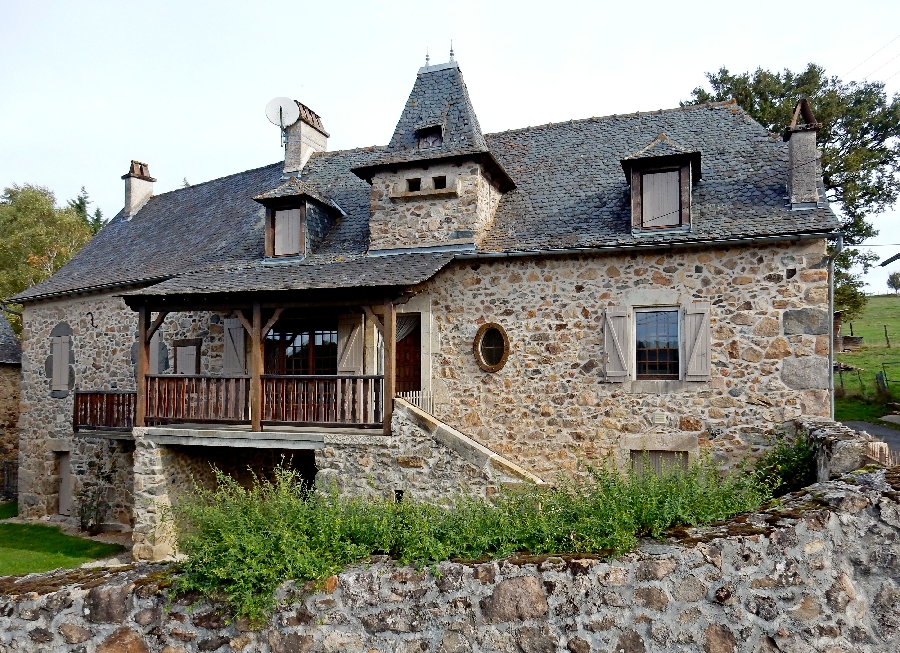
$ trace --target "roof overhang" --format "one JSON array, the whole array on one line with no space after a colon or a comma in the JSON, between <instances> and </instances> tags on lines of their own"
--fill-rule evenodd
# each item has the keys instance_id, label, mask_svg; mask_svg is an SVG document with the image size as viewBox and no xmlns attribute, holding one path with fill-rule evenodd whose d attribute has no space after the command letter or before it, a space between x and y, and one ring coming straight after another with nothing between
<instances>
[{"instance_id":1,"label":"roof overhang","mask_svg":"<svg viewBox=\"0 0 900 653\"><path fill-rule=\"evenodd\" d=\"M631 185L632 173L633 170L640 170L670 166L681 166L690 163L691 171L692 183L696 184L701 178L701 153L697 151L685 153L664 155L655 157L627 158L621 160L621 164L626 177L627 182Z\"/></svg>"},{"instance_id":2,"label":"roof overhang","mask_svg":"<svg viewBox=\"0 0 900 653\"><path fill-rule=\"evenodd\" d=\"M358 167L351 169L354 174L367 182L371 184L372 178L378 173L386 170L395 171L412 168L421 168L440 163L458 163L475 160L481 164L502 193L516 189L516 184L490 151L481 152L459 153L448 153L444 155L435 153L426 158L418 158L388 160Z\"/></svg>"}]
</instances>

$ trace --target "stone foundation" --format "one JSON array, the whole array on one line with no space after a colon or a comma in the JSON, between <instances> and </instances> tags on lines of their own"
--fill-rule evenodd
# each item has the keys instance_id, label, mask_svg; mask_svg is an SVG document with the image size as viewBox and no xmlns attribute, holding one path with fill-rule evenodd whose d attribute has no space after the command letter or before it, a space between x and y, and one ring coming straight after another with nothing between
<instances>
[{"instance_id":1,"label":"stone foundation","mask_svg":"<svg viewBox=\"0 0 900 653\"><path fill-rule=\"evenodd\" d=\"M432 570L398 567L385 560L347 570L325 581L321 590L288 582L279 590L279 605L269 621L256 630L240 619L233 623L222 606L190 596L172 599L161 593L154 567L142 566L118 572L68 571L0 581L0 651L36 652L81 646L83 651L146 653L231 650L259 653L464 653L556 651L650 653L676 651L713 653L808 652L882 653L900 648L900 470L857 475L813 486L766 512L741 516L715 528L688 531L679 541L645 542L636 551L612 560L551 557L512 559L473 565L442 563Z\"/></svg>"}]
</instances>

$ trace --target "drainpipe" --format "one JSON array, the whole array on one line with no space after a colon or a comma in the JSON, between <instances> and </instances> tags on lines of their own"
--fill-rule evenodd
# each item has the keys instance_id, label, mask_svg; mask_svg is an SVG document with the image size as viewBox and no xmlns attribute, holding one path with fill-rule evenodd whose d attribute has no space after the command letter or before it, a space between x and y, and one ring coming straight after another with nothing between
<instances>
[{"instance_id":1,"label":"drainpipe","mask_svg":"<svg viewBox=\"0 0 900 653\"><path fill-rule=\"evenodd\" d=\"M833 327L834 303L834 263L837 256L842 252L843 246L843 239L841 234L838 234L835 251L828 258L829 286L829 314L831 318L830 340L829 345L829 380L830 402L830 415L833 421L835 417L835 397L834 374L834 331Z\"/></svg>"}]
</instances>

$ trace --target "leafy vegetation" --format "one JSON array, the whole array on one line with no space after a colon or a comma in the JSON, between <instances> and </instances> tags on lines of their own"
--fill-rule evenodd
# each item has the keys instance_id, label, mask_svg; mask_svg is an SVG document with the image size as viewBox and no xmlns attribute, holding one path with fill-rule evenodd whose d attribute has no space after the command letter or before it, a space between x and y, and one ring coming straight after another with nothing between
<instances>
[{"instance_id":1,"label":"leafy vegetation","mask_svg":"<svg viewBox=\"0 0 900 653\"><path fill-rule=\"evenodd\" d=\"M10 501L8 502L0 503L0 520L3 520L15 517L18 515L18 506L16 501Z\"/></svg>"},{"instance_id":2,"label":"leafy vegetation","mask_svg":"<svg viewBox=\"0 0 900 653\"><path fill-rule=\"evenodd\" d=\"M887 282L889 289L893 290L896 295L900 290L900 271L896 271L889 274Z\"/></svg>"},{"instance_id":3,"label":"leafy vegetation","mask_svg":"<svg viewBox=\"0 0 900 653\"><path fill-rule=\"evenodd\" d=\"M816 451L814 445L803 432L791 439L781 434L773 438L772 447L756 462L755 473L760 482L771 489L774 494L778 496L798 490L816 482L817 478Z\"/></svg>"},{"instance_id":4,"label":"leafy vegetation","mask_svg":"<svg viewBox=\"0 0 900 653\"><path fill-rule=\"evenodd\" d=\"M835 306L849 318L857 316L866 304L862 276L850 272L854 264L862 266L863 275L878 258L872 253L853 248L877 233L866 218L870 214L883 212L895 203L900 192L896 177L900 169L900 94L888 99L882 81L845 82L834 76L829 77L821 66L809 63L804 71L775 72L758 68L754 73L731 74L725 67L706 75L712 91L699 87L694 89L689 104L734 99L755 119L773 133L779 134L790 124L796 102L804 96L809 100L817 120L822 125L816 137L822 152L823 179L829 200L837 204L842 214L842 231L846 248L835 260Z\"/></svg>"},{"instance_id":5,"label":"leafy vegetation","mask_svg":"<svg viewBox=\"0 0 900 653\"><path fill-rule=\"evenodd\" d=\"M55 196L46 188L27 184L23 186L14 185L5 189L0 196L0 301L45 280L60 268L89 241L104 220L99 210L88 216L89 201L85 191L63 208L57 207ZM18 316L7 315L17 333L21 332L21 320Z\"/></svg>"},{"instance_id":6,"label":"leafy vegetation","mask_svg":"<svg viewBox=\"0 0 900 653\"><path fill-rule=\"evenodd\" d=\"M741 473L723 478L708 462L691 466L689 470L669 469L660 476L593 470L585 480L561 480L556 488L533 486L503 491L491 501L457 496L447 507L406 499L399 502L374 498L349 498L305 487L297 473L283 466L275 469L272 482L258 478L248 489L218 471L216 490L200 489L173 508L180 550L187 555L174 585L179 590L194 590L228 600L236 614L262 620L272 607L275 588L284 580L321 580L373 554L389 554L401 562L425 565L448 559L475 559L506 556L515 553L619 553L632 549L641 535L658 536L670 526L707 524L756 507L769 497L769 490L753 474Z\"/></svg>"}]
</instances>

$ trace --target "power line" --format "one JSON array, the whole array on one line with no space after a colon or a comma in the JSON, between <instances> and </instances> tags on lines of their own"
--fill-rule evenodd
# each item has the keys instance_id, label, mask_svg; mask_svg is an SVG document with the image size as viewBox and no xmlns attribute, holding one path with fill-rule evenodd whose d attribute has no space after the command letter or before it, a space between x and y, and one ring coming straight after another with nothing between
<instances>
[{"instance_id":1,"label":"power line","mask_svg":"<svg viewBox=\"0 0 900 653\"><path fill-rule=\"evenodd\" d=\"M890 63L899 58L900 58L900 54L898 54L871 72L870 74L863 78L863 80L867 79L867 78L872 76L874 73L888 65Z\"/></svg>"},{"instance_id":2,"label":"power line","mask_svg":"<svg viewBox=\"0 0 900 653\"><path fill-rule=\"evenodd\" d=\"M845 77L875 56L890 45L896 40L900 39L900 35L898 35L881 48L861 62L848 71L844 76Z\"/></svg>"}]
</instances>

